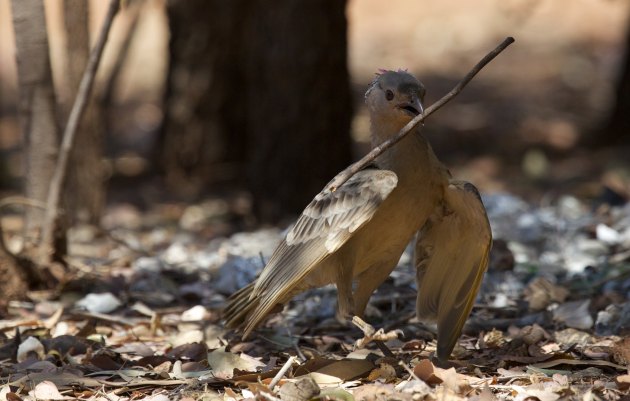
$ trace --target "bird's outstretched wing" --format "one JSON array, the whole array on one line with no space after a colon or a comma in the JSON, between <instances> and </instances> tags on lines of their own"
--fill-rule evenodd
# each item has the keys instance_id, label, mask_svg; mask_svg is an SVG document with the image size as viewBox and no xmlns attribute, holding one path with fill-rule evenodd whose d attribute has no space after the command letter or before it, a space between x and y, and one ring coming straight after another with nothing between
<instances>
[{"instance_id":1,"label":"bird's outstretched wing","mask_svg":"<svg viewBox=\"0 0 630 401\"><path fill-rule=\"evenodd\" d=\"M461 334L464 324L471 310L488 263L488 257L492 242L492 236L486 212L477 189L472 184L462 181L451 181L445 193L445 202L429 220L418 234L415 250L415 263L417 271L418 294L416 308L418 318L437 321L438 331L437 357L441 360L448 358Z\"/></svg>"},{"instance_id":2,"label":"bird's outstretched wing","mask_svg":"<svg viewBox=\"0 0 630 401\"><path fill-rule=\"evenodd\" d=\"M240 297L239 302L248 307L247 317L242 314L239 318L244 324L244 338L268 314L275 305L282 302L300 282L318 263L341 247L352 235L357 230L370 220L381 204L397 185L398 180L396 174L388 170L368 169L357 173L334 192L327 190L328 186L314 198L304 211L286 237L275 250L268 263L253 287L249 291L248 303ZM227 307L234 317L240 308L232 308Z\"/></svg>"}]
</instances>

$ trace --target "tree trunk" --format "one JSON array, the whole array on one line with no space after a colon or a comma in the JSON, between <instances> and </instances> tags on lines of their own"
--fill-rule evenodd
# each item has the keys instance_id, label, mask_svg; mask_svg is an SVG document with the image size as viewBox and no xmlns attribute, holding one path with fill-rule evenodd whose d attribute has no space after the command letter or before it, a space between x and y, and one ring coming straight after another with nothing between
<instances>
[{"instance_id":1,"label":"tree trunk","mask_svg":"<svg viewBox=\"0 0 630 401\"><path fill-rule=\"evenodd\" d=\"M288 214L299 212L324 184L351 161L351 141L350 137L351 101L347 67L345 2L336 0L309 0L297 3L289 0L278 0L272 8L264 1L207 1L171 0L168 7L171 33L171 60L166 101L166 119L161 143L162 161L167 179L171 183L187 182L198 190L223 179L235 183L245 182L253 194L256 214L264 221L274 221Z\"/></svg>"},{"instance_id":2,"label":"tree trunk","mask_svg":"<svg viewBox=\"0 0 630 401\"><path fill-rule=\"evenodd\" d=\"M245 104L247 93L238 59L242 46L240 41L243 23L240 9L248 2L241 0L222 1L218 0L169 0L167 4L171 37L169 49L170 59L165 106L165 122L159 144L159 165L163 170L168 185L181 194L195 196L212 184L239 181L241 166L245 159Z\"/></svg>"},{"instance_id":3,"label":"tree trunk","mask_svg":"<svg viewBox=\"0 0 630 401\"><path fill-rule=\"evenodd\" d=\"M351 161L351 139L349 134L352 110L347 60L345 1L331 0L312 0L297 2L290 0L277 0L271 8L266 1L256 1L251 8L246 38L247 50L243 64L247 67L247 81L251 90L247 105L247 118L249 133L248 185L254 197L256 213L264 221L275 221L284 215L301 211L312 198L337 173Z\"/></svg>"},{"instance_id":4,"label":"tree trunk","mask_svg":"<svg viewBox=\"0 0 630 401\"><path fill-rule=\"evenodd\" d=\"M56 120L54 91L50 64L44 7L41 0L11 0L13 24L15 33L20 101L19 105L20 117L25 140L26 157L25 192L27 197L45 203L58 151L59 131ZM42 210L37 208L27 208L25 213L26 223L26 234L30 235L35 229L40 229L44 214Z\"/></svg>"},{"instance_id":5,"label":"tree trunk","mask_svg":"<svg viewBox=\"0 0 630 401\"><path fill-rule=\"evenodd\" d=\"M609 116L603 125L603 129L586 138L586 145L591 146L602 147L620 145L630 145L630 21L627 27L624 49L624 56L620 70L620 74L617 81L615 95L615 103Z\"/></svg>"},{"instance_id":6,"label":"tree trunk","mask_svg":"<svg viewBox=\"0 0 630 401\"><path fill-rule=\"evenodd\" d=\"M69 169L68 180L68 190L66 194L66 210L72 211L65 216L72 222L78 221L98 225L105 202L104 174L102 161L103 155L103 133L98 123L99 119L99 112L97 104L92 98L81 120L70 157L70 163L73 167ZM66 122L86 66L90 50L89 44L88 13L88 2L84 0L64 0L64 18L67 42L67 97L64 109Z\"/></svg>"}]
</instances>

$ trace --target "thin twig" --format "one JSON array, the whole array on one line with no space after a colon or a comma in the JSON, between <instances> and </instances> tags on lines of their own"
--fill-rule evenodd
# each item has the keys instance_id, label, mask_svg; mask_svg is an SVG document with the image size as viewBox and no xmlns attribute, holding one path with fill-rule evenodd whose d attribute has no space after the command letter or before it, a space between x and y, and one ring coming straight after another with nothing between
<instances>
[{"instance_id":1,"label":"thin twig","mask_svg":"<svg viewBox=\"0 0 630 401\"><path fill-rule=\"evenodd\" d=\"M410 375L411 378L422 381L413 371L407 364L402 361L399 361L399 366L403 367Z\"/></svg>"},{"instance_id":2,"label":"thin twig","mask_svg":"<svg viewBox=\"0 0 630 401\"><path fill-rule=\"evenodd\" d=\"M417 116L413 119L393 137L385 141L371 150L366 156L351 165L335 177L328 189L333 192L343 184L356 173L364 168L371 163L381 154L399 141L429 116L443 106L461 92L466 85L473 79L476 74L506 48L515 41L513 37L507 37L504 41L477 63L469 73L448 93L439 100L426 109L423 114Z\"/></svg>"},{"instance_id":3,"label":"thin twig","mask_svg":"<svg viewBox=\"0 0 630 401\"><path fill-rule=\"evenodd\" d=\"M115 16L119 8L120 0L110 0L110 4L97 41L91 53L84 73L81 80L76 97L65 128L57 162L50 185L46 204L47 209L42 230L42 241L40 245L40 261L44 264L49 263L52 247L53 235L57 221L60 196L67 174L69 157L80 120L90 96L95 77L108 36Z\"/></svg>"},{"instance_id":4,"label":"thin twig","mask_svg":"<svg viewBox=\"0 0 630 401\"><path fill-rule=\"evenodd\" d=\"M287 325L286 329L287 333L292 344L293 345L299 359L302 363L306 361L307 359L301 350L299 346L299 341L292 333L289 327Z\"/></svg>"},{"instance_id":5,"label":"thin twig","mask_svg":"<svg viewBox=\"0 0 630 401\"><path fill-rule=\"evenodd\" d=\"M271 391L278 384L292 365L295 359L295 357L294 356L290 356L286 362L270 383L268 387Z\"/></svg>"}]
</instances>

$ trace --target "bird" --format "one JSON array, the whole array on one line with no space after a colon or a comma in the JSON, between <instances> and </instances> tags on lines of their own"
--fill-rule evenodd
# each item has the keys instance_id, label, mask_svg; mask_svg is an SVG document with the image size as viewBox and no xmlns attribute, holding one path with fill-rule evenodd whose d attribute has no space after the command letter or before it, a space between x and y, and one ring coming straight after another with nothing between
<instances>
[{"instance_id":1,"label":"bird","mask_svg":"<svg viewBox=\"0 0 630 401\"><path fill-rule=\"evenodd\" d=\"M492 234L490 224L478 189L468 181L450 180L442 203L429 218L417 235L414 250L414 262L416 270L416 281L418 292L416 302L416 318L426 323L431 322L437 323L437 348L436 352L438 360L443 361L449 357L461 334L465 321L470 313L489 261L489 255L492 245Z\"/></svg>"},{"instance_id":2,"label":"bird","mask_svg":"<svg viewBox=\"0 0 630 401\"><path fill-rule=\"evenodd\" d=\"M226 327L240 329L245 340L267 315L301 292L334 283L337 288L337 317L341 319L363 315L370 297L396 266L407 245L432 217L435 221L444 209L445 197L450 186L450 172L439 160L418 127L375 159L375 168L367 168L358 172L332 192L328 185L310 202L272 254L265 267L257 279L231 296L223 313ZM366 92L365 99L370 118L371 146L375 147L394 136L413 118L423 113L423 104L426 91L424 86L416 77L404 70L380 70Z\"/></svg>"}]
</instances>

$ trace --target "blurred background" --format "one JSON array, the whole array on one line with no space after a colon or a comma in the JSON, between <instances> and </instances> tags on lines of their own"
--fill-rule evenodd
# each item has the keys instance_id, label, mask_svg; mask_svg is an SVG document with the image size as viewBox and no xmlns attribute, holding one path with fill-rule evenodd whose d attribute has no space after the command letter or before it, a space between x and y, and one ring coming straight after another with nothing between
<instances>
[{"instance_id":1,"label":"blurred background","mask_svg":"<svg viewBox=\"0 0 630 401\"><path fill-rule=\"evenodd\" d=\"M129 204L140 209L167 202L195 202L208 197L228 197L236 211L253 216L251 222L274 222L295 215L331 177L368 150L368 120L362 96L378 68L406 68L426 83L428 105L441 97L484 55L509 35L517 41L482 71L456 99L429 119L424 129L437 154L457 178L468 179L486 193L510 191L532 202L544 202L566 192L591 202L626 202L630 193L630 70L627 56L630 43L630 2L621 0L576 0L570 3L545 0L413 1L341 0L277 1L271 6L264 1L129 0L116 17L97 78L93 100L83 123L68 193L86 193L70 200L78 220L99 221L105 204ZM84 37L87 29L92 44L105 14L107 2L79 0L85 10L72 7L74 1L44 0L44 4L59 127L63 127L76 90L78 54L76 40ZM6 195L23 191L25 139L20 128L18 77L10 0L0 0L0 193Z\"/></svg>"}]
</instances>

